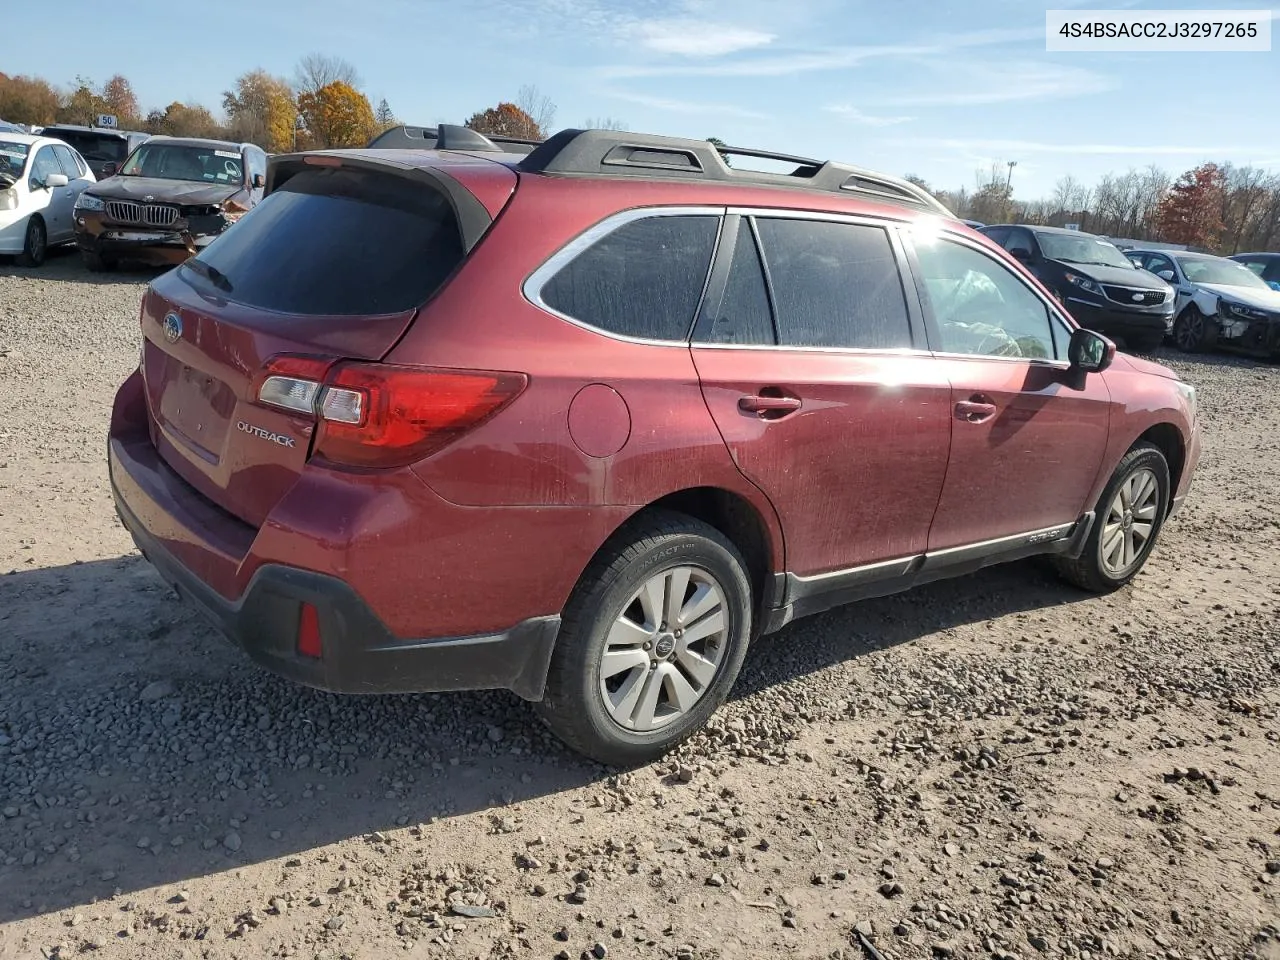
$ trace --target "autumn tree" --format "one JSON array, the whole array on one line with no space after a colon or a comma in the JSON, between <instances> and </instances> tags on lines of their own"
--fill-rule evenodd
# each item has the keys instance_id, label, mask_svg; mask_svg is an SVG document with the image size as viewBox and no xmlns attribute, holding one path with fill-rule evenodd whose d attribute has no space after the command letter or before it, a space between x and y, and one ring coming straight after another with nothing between
<instances>
[{"instance_id":1,"label":"autumn tree","mask_svg":"<svg viewBox=\"0 0 1280 960\"><path fill-rule=\"evenodd\" d=\"M85 125L94 125L99 114L110 112L107 104L90 79L78 75L70 92L63 97L56 116L57 122L61 123Z\"/></svg>"},{"instance_id":2,"label":"autumn tree","mask_svg":"<svg viewBox=\"0 0 1280 960\"><path fill-rule=\"evenodd\" d=\"M312 53L302 57L295 70L295 86L298 93L318 94L322 89L336 82L340 82L357 89L362 85L360 77L353 65L339 57L317 53Z\"/></svg>"},{"instance_id":3,"label":"autumn tree","mask_svg":"<svg viewBox=\"0 0 1280 960\"><path fill-rule=\"evenodd\" d=\"M235 89L223 93L223 108L230 119L229 133L234 139L254 143L271 152L285 152L293 149L297 112L292 90L287 81L259 69L244 74L237 79Z\"/></svg>"},{"instance_id":4,"label":"autumn tree","mask_svg":"<svg viewBox=\"0 0 1280 960\"><path fill-rule=\"evenodd\" d=\"M543 132L531 116L514 103L502 102L496 106L472 115L465 123L467 127L482 134L523 139L537 140L544 139Z\"/></svg>"},{"instance_id":5,"label":"autumn tree","mask_svg":"<svg viewBox=\"0 0 1280 960\"><path fill-rule=\"evenodd\" d=\"M298 109L313 142L322 148L365 146L376 133L376 122L372 107L365 96L343 81L335 81L314 92L304 92L298 96Z\"/></svg>"},{"instance_id":6,"label":"autumn tree","mask_svg":"<svg viewBox=\"0 0 1280 960\"><path fill-rule=\"evenodd\" d=\"M138 100L128 79L117 73L107 81L102 90L102 98L107 108L103 112L115 115L119 127L123 129L136 129L141 120L141 111Z\"/></svg>"},{"instance_id":7,"label":"autumn tree","mask_svg":"<svg viewBox=\"0 0 1280 960\"><path fill-rule=\"evenodd\" d=\"M1181 175L1171 188L1158 210L1156 220L1160 235L1165 241L1193 246L1208 247L1213 246L1224 228L1222 220L1223 195L1226 185L1226 178L1221 168L1215 163L1205 163Z\"/></svg>"},{"instance_id":8,"label":"autumn tree","mask_svg":"<svg viewBox=\"0 0 1280 960\"><path fill-rule=\"evenodd\" d=\"M927 181L923 178L915 174L907 174L904 178L906 181L918 187L928 193L932 194L933 190Z\"/></svg>"},{"instance_id":9,"label":"autumn tree","mask_svg":"<svg viewBox=\"0 0 1280 960\"><path fill-rule=\"evenodd\" d=\"M43 78L20 75L11 77L0 73L0 119L27 125L45 125L54 122L60 106L59 93Z\"/></svg>"},{"instance_id":10,"label":"autumn tree","mask_svg":"<svg viewBox=\"0 0 1280 960\"><path fill-rule=\"evenodd\" d=\"M147 133L183 137L198 137L220 139L227 136L227 132L206 107L192 103L183 103L175 101L163 110L152 110L143 124Z\"/></svg>"}]
</instances>

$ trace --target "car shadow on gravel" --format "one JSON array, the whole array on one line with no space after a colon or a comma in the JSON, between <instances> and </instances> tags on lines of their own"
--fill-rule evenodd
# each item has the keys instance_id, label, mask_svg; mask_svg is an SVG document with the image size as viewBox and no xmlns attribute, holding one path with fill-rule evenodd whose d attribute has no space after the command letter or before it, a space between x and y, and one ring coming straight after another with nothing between
<instances>
[{"instance_id":1,"label":"car shadow on gravel","mask_svg":"<svg viewBox=\"0 0 1280 960\"><path fill-rule=\"evenodd\" d=\"M603 781L614 772L569 753L541 727L523 702L504 692L434 695L341 697L297 686L254 667L175 597L140 556L10 572L0 582L0 762L0 924L158 887L165 899L200 878L260 862L309 857L315 848L357 837L375 845L417 843L430 854L432 819L480 813L491 832L506 832L522 818L519 803ZM863 602L794 624L754 645L732 698L737 700L840 663L965 624L1084 599L1030 562L925 587L906 595ZM420 833L382 834L416 824Z\"/></svg>"},{"instance_id":2,"label":"car shadow on gravel","mask_svg":"<svg viewBox=\"0 0 1280 960\"><path fill-rule=\"evenodd\" d=\"M39 267L22 267L17 265L12 257L0 256L0 278L11 277L43 281L71 282L98 285L145 285L170 268L166 267L151 267L139 264L123 263L114 269L96 273L91 271L85 266L77 249L73 246L50 248L44 263Z\"/></svg>"}]
</instances>

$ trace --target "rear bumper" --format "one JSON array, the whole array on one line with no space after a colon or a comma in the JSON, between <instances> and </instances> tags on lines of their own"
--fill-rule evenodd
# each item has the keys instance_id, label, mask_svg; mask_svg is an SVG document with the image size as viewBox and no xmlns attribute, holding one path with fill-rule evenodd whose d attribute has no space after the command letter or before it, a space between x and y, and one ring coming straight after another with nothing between
<instances>
[{"instance_id":1,"label":"rear bumper","mask_svg":"<svg viewBox=\"0 0 1280 960\"><path fill-rule=\"evenodd\" d=\"M119 517L143 555L183 599L193 603L215 627L259 664L291 680L320 689L342 693L388 693L506 688L529 700L540 700L560 621L558 615L527 620L506 631L487 635L407 641L394 636L347 583L327 575L276 564L259 566L242 597L229 602L175 558L141 522L115 481L119 460L114 440L111 445L113 497ZM320 626L322 656L318 659L296 652L302 603L314 605Z\"/></svg>"},{"instance_id":2,"label":"rear bumper","mask_svg":"<svg viewBox=\"0 0 1280 960\"><path fill-rule=\"evenodd\" d=\"M376 559L350 555L329 572L303 567L312 554L300 549L258 553L264 534L226 514L191 488L161 459L146 432L140 380L135 373L117 395L107 453L110 483L118 516L144 556L179 594L201 611L216 628L260 664L298 683L341 693L377 693L507 689L528 700L540 700L560 622L559 615L529 615L560 607L551 603L508 617L498 596L483 604L476 597L493 593L491 578L477 578L475 592L459 589L459 579L442 576L433 565L438 561L458 570L459 558L439 549L416 552L416 565L383 548ZM361 590L386 591L417 613L419 625L441 624L440 632L424 639L415 628L394 629ZM302 604L316 608L322 655L318 659L297 652ZM488 556L472 522L478 564L502 578L501 559ZM502 548L510 556L510 539L501 537ZM384 545L389 538L383 526L377 539Z\"/></svg>"},{"instance_id":3,"label":"rear bumper","mask_svg":"<svg viewBox=\"0 0 1280 960\"><path fill-rule=\"evenodd\" d=\"M1099 305L1069 296L1066 307L1080 326L1106 334L1131 335L1150 337L1168 335L1172 330L1174 315L1172 302L1158 310L1140 311Z\"/></svg>"}]
</instances>

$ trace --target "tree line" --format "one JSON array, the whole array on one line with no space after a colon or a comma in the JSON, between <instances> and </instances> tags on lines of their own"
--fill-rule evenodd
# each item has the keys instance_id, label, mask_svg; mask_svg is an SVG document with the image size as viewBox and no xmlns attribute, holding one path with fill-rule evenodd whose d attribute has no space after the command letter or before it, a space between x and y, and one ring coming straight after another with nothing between
<instances>
[{"instance_id":1,"label":"tree line","mask_svg":"<svg viewBox=\"0 0 1280 960\"><path fill-rule=\"evenodd\" d=\"M1255 166L1209 162L1175 176L1155 165L1118 174L1106 174L1091 186L1069 174L1058 180L1050 197L1032 201L1015 200L1005 164L993 163L989 169L977 172L974 189L934 190L917 175L907 178L932 193L959 217L990 223L1011 222L1052 226L1075 224L1083 231L1116 238L1183 244L1191 248L1226 255L1247 251L1280 250L1280 175Z\"/></svg>"},{"instance_id":2,"label":"tree line","mask_svg":"<svg viewBox=\"0 0 1280 960\"><path fill-rule=\"evenodd\" d=\"M291 79L258 69L243 73L222 95L220 116L200 103L174 101L166 106L144 110L129 80L122 74L113 75L100 85L81 75L62 88L42 77L0 74L0 119L32 126L66 123L94 126L99 114L115 115L119 129L139 130L155 135L214 138L255 143L272 153L306 149L365 146L375 135L401 122L384 97L375 106L363 91L361 78L353 65L338 57L313 52L300 60ZM525 85L513 99L473 113L463 123L484 134L539 140L550 134L557 106L535 86ZM587 121L587 126L625 130L623 122L606 116Z\"/></svg>"}]
</instances>

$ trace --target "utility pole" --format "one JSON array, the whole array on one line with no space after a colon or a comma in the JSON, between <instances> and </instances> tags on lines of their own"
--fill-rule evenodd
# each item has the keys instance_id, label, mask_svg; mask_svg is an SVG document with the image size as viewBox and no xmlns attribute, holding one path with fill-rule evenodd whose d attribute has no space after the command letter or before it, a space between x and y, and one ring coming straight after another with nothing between
<instances>
[{"instance_id":1,"label":"utility pole","mask_svg":"<svg viewBox=\"0 0 1280 960\"><path fill-rule=\"evenodd\" d=\"M1013 169L1017 164L1016 160L1006 162L1009 170L1006 185L1006 192L1011 192L1011 180Z\"/></svg>"}]
</instances>

